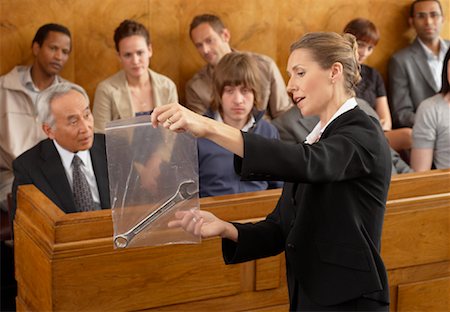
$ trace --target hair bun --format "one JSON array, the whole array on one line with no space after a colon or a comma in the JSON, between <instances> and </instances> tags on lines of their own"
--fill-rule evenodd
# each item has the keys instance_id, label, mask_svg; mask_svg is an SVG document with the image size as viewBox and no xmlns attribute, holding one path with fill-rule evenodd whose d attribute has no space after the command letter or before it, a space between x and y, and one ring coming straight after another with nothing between
<instances>
[{"instance_id":1,"label":"hair bun","mask_svg":"<svg viewBox=\"0 0 450 312\"><path fill-rule=\"evenodd\" d=\"M345 33L342 35L345 40L349 42L350 45L353 52L356 64L359 64L358 60L359 58L358 49L358 45L356 37L352 34L348 33ZM352 83L354 87L360 82L361 78L360 72L360 68L359 67L358 74L354 76L353 83Z\"/></svg>"}]
</instances>

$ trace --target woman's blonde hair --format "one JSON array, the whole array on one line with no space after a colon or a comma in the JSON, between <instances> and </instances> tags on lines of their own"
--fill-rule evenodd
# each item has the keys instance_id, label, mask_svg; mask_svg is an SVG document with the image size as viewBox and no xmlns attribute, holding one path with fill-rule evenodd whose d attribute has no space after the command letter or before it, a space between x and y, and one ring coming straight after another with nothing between
<instances>
[{"instance_id":1,"label":"woman's blonde hair","mask_svg":"<svg viewBox=\"0 0 450 312\"><path fill-rule=\"evenodd\" d=\"M324 69L330 69L334 63L338 63L342 64L345 81L345 88L349 95L355 96L354 86L361 80L360 71L360 66L358 62L357 45L355 36L347 33L342 35L332 32L315 32L311 33L308 33L300 39L292 44L290 48L291 54L294 50L301 49L306 49L310 51L314 60Z\"/></svg>"},{"instance_id":2,"label":"woman's blonde hair","mask_svg":"<svg viewBox=\"0 0 450 312\"><path fill-rule=\"evenodd\" d=\"M260 98L260 91L259 87L260 73L259 69L253 57L246 53L232 52L225 55L216 66L214 70L213 81L214 86L213 95L213 100L210 107L212 111L218 111L222 104L222 95L226 86L237 86L242 85L252 90L254 95L254 106L259 110L263 109Z\"/></svg>"}]
</instances>

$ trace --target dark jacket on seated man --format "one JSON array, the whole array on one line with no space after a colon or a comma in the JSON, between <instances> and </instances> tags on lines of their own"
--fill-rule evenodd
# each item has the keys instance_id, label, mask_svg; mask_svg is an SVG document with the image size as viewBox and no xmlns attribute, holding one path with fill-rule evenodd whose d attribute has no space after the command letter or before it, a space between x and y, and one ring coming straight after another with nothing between
<instances>
[{"instance_id":1,"label":"dark jacket on seated man","mask_svg":"<svg viewBox=\"0 0 450 312\"><path fill-rule=\"evenodd\" d=\"M19 185L29 184L33 184L62 210L66 213L78 212L75 205L72 191L59 154L52 140L45 139L32 148L21 155L13 162L13 165L15 178L13 186L13 201L12 218L14 218L16 207L16 201L17 189ZM110 196L108 178L105 143L105 136L102 134L95 134L93 145L89 150L96 179L100 200L100 208L105 209L110 208Z\"/></svg>"},{"instance_id":2,"label":"dark jacket on seated man","mask_svg":"<svg viewBox=\"0 0 450 312\"><path fill-rule=\"evenodd\" d=\"M42 129L48 138L40 142L35 146L22 154L13 163L14 178L13 189L13 205L10 218L14 219L16 209L18 185L33 184L66 213L96 210L110 207L110 198L105 143L104 135L94 134L93 127L94 122L89 103L89 98L84 89L77 85L65 81L52 87L41 97L43 121Z\"/></svg>"},{"instance_id":3,"label":"dark jacket on seated man","mask_svg":"<svg viewBox=\"0 0 450 312\"><path fill-rule=\"evenodd\" d=\"M272 124L278 129L281 140L292 143L301 143L305 141L306 137L313 129L320 119L316 116L312 116L304 117L296 105L286 112L272 121ZM396 151L391 148L390 147L392 160L392 174L408 173L413 171L409 166L400 156ZM377 113L373 109L367 102L361 99L357 98L358 106L371 117L378 119Z\"/></svg>"}]
</instances>

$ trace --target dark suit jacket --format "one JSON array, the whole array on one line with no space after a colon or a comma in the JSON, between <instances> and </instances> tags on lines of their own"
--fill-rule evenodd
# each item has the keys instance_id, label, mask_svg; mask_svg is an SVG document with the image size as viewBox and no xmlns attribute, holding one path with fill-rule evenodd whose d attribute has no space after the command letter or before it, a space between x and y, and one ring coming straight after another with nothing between
<instances>
[{"instance_id":1,"label":"dark suit jacket","mask_svg":"<svg viewBox=\"0 0 450 312\"><path fill-rule=\"evenodd\" d=\"M389 103L393 121L394 128L407 127L412 127L414 123L414 118L417 108L422 101L434 95L439 92L439 88L434 81L432 73L427 61L427 57L425 52L416 38L412 44L396 53L391 58L388 65L389 87ZM449 45L450 41L444 40Z\"/></svg>"},{"instance_id":2,"label":"dark suit jacket","mask_svg":"<svg viewBox=\"0 0 450 312\"><path fill-rule=\"evenodd\" d=\"M304 117L299 109L296 105L277 118L272 120L272 124L277 128L280 134L280 137L283 141L291 143L303 143L309 133L313 130L319 119L317 116ZM392 175L403 173L408 173L413 171L394 149L390 148L392 161ZM370 116L376 118L378 121L378 115L370 105L366 101L359 98L355 98L359 107Z\"/></svg>"},{"instance_id":3,"label":"dark suit jacket","mask_svg":"<svg viewBox=\"0 0 450 312\"><path fill-rule=\"evenodd\" d=\"M379 253L385 207L391 174L390 150L382 130L377 122L357 107L340 116L328 125L319 142L311 145L301 144L290 144L244 133L244 159L235 157L235 169L246 179L266 179L287 181L275 210L265 220L255 224L236 224L239 239L238 243L223 239L223 252L226 263L236 263L273 255L285 251L291 310L296 310L298 301L298 284L306 292L310 299L322 305L333 305L361 297L366 297L389 303L389 292L386 271Z\"/></svg>"},{"instance_id":4,"label":"dark suit jacket","mask_svg":"<svg viewBox=\"0 0 450 312\"><path fill-rule=\"evenodd\" d=\"M68 180L59 154L53 142L49 139L45 139L18 157L13 163L14 175L15 177L13 185L13 202L12 219L14 219L16 204L17 189L19 185L29 184L33 184L59 207L66 213L70 213L77 212L74 202L71 188ZM95 134L93 145L90 150L91 158L99 192L101 209L106 209L110 208L110 197L107 166L105 143L105 136L102 134Z\"/></svg>"}]
</instances>

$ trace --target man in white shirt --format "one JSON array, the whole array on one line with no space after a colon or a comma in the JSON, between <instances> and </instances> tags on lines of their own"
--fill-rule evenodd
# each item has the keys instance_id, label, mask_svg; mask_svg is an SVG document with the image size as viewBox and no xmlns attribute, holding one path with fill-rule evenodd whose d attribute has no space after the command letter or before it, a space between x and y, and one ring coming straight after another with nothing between
<instances>
[{"instance_id":1,"label":"man in white shirt","mask_svg":"<svg viewBox=\"0 0 450 312\"><path fill-rule=\"evenodd\" d=\"M32 52L35 60L31 66L16 66L8 73L0 78L0 210L7 211L6 198L11 189L13 179L12 162L19 155L46 137L41 127L43 116L38 97L49 87L64 81L59 75L68 59L71 49L71 35L69 30L64 26L56 24L45 24L38 29L32 42Z\"/></svg>"},{"instance_id":2,"label":"man in white shirt","mask_svg":"<svg viewBox=\"0 0 450 312\"><path fill-rule=\"evenodd\" d=\"M15 214L17 190L19 185L28 184L33 184L55 203L58 207L67 213L110 208L109 187L108 181L105 139L103 134L93 134L93 118L89 104L89 99L85 91L77 85L65 82L50 88L42 99L49 111L48 116L42 124L42 129L48 138L42 141L18 157L13 163L14 172L13 197L13 204L12 219ZM75 169L73 162L74 158L79 158L81 162L80 169L93 206L89 207L78 205L76 188Z\"/></svg>"},{"instance_id":3,"label":"man in white shirt","mask_svg":"<svg viewBox=\"0 0 450 312\"><path fill-rule=\"evenodd\" d=\"M441 3L437 0L416 0L411 4L409 21L410 25L415 29L417 36L413 43L407 47L396 53L390 59L388 72L389 76L389 102L391 109L394 128L407 127L412 127L414 123L415 113L420 103L427 98L432 96L439 92L441 85L441 81L442 65L444 57L450 45L450 41L441 39L440 34L444 18Z\"/></svg>"}]
</instances>

